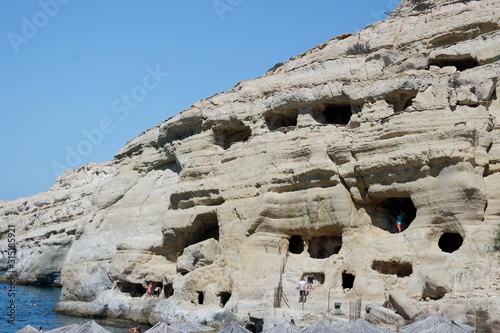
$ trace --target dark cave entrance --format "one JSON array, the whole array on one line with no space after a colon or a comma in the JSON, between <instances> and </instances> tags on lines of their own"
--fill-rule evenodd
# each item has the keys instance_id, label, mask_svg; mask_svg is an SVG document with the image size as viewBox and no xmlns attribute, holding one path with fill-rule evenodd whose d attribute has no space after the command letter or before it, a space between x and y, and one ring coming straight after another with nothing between
<instances>
[{"instance_id":1,"label":"dark cave entrance","mask_svg":"<svg viewBox=\"0 0 500 333\"><path fill-rule=\"evenodd\" d=\"M251 129L247 126L219 126L213 128L214 138L215 144L220 146L224 149L228 149L231 145L237 142L243 142L247 140L251 135Z\"/></svg>"},{"instance_id":2,"label":"dark cave entrance","mask_svg":"<svg viewBox=\"0 0 500 333\"><path fill-rule=\"evenodd\" d=\"M202 291L197 291L198 296L197 299L199 305L203 305L204 301L204 292Z\"/></svg>"},{"instance_id":3,"label":"dark cave entrance","mask_svg":"<svg viewBox=\"0 0 500 333\"><path fill-rule=\"evenodd\" d=\"M173 296L174 292L173 284L171 283L167 283L164 287L164 292L165 298L169 298L169 297Z\"/></svg>"},{"instance_id":4,"label":"dark cave entrance","mask_svg":"<svg viewBox=\"0 0 500 333\"><path fill-rule=\"evenodd\" d=\"M218 218L215 212L198 214L190 227L188 232L186 236L186 243L185 247L201 242L208 239L213 238L218 241L219 239L219 231Z\"/></svg>"},{"instance_id":5,"label":"dark cave entrance","mask_svg":"<svg viewBox=\"0 0 500 333\"><path fill-rule=\"evenodd\" d=\"M267 126L269 130L274 130L285 127L293 126L297 126L298 111L296 110L280 111L282 110L274 110L268 112L264 115Z\"/></svg>"},{"instance_id":6,"label":"dark cave entrance","mask_svg":"<svg viewBox=\"0 0 500 333\"><path fill-rule=\"evenodd\" d=\"M333 236L327 235L329 236L322 236L310 239L309 242L308 252L309 252L311 258L320 259L324 259L329 257L334 254L338 254L342 246L342 236Z\"/></svg>"},{"instance_id":7,"label":"dark cave entrance","mask_svg":"<svg viewBox=\"0 0 500 333\"><path fill-rule=\"evenodd\" d=\"M293 235L289 240L289 245L288 250L290 253L297 254L301 254L304 250L304 243L302 237L298 235Z\"/></svg>"},{"instance_id":8,"label":"dark cave entrance","mask_svg":"<svg viewBox=\"0 0 500 333\"><path fill-rule=\"evenodd\" d=\"M393 105L394 112L400 112L404 110L412 105L414 99L418 93L418 90L410 90L398 89L400 90L395 90L388 93L385 98L385 101L389 104Z\"/></svg>"},{"instance_id":9,"label":"dark cave entrance","mask_svg":"<svg viewBox=\"0 0 500 333\"><path fill-rule=\"evenodd\" d=\"M342 285L343 289L352 289L354 285L355 277L356 276L350 273L344 272L342 274Z\"/></svg>"},{"instance_id":10,"label":"dark cave entrance","mask_svg":"<svg viewBox=\"0 0 500 333\"><path fill-rule=\"evenodd\" d=\"M322 113L325 119L327 124L347 125L349 122L352 115L351 106L350 104L327 104L324 109Z\"/></svg>"},{"instance_id":11,"label":"dark cave entrance","mask_svg":"<svg viewBox=\"0 0 500 333\"><path fill-rule=\"evenodd\" d=\"M458 233L444 233L440 238L438 242L438 246L443 252L452 253L459 249L462 245L463 243L463 237Z\"/></svg>"},{"instance_id":12,"label":"dark cave entrance","mask_svg":"<svg viewBox=\"0 0 500 333\"><path fill-rule=\"evenodd\" d=\"M479 65L478 61L473 57L469 55L458 55L460 56L446 57L442 57L428 60L428 66L437 66L441 68L448 66L452 66L456 67L458 71L464 71L464 70L476 67Z\"/></svg>"},{"instance_id":13,"label":"dark cave entrance","mask_svg":"<svg viewBox=\"0 0 500 333\"><path fill-rule=\"evenodd\" d=\"M232 295L230 292L220 292L220 293L216 295L220 298L220 306L223 307L226 305L226 304L230 299Z\"/></svg>"},{"instance_id":14,"label":"dark cave entrance","mask_svg":"<svg viewBox=\"0 0 500 333\"><path fill-rule=\"evenodd\" d=\"M396 275L399 277L403 277L410 276L413 272L412 265L408 262L386 261L376 261L378 260L372 262L372 269L382 274Z\"/></svg>"},{"instance_id":15,"label":"dark cave entrance","mask_svg":"<svg viewBox=\"0 0 500 333\"><path fill-rule=\"evenodd\" d=\"M137 283L133 283L126 281L122 281L117 283L117 286L120 291L121 292L125 293L129 293L131 297L142 297L146 292L146 288L143 287L142 284Z\"/></svg>"},{"instance_id":16,"label":"dark cave entrance","mask_svg":"<svg viewBox=\"0 0 500 333\"><path fill-rule=\"evenodd\" d=\"M402 231L404 232L409 227L416 217L417 211L410 197L391 197L382 201L376 206L368 210L373 222L373 225L383 230L393 233L398 233L396 222L398 216L402 211L405 215Z\"/></svg>"}]
</instances>

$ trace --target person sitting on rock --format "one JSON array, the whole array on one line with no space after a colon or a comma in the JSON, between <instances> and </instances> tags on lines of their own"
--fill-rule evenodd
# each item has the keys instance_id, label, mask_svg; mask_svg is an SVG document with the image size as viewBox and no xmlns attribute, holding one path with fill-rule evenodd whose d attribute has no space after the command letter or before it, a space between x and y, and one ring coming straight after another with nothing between
<instances>
[{"instance_id":1,"label":"person sitting on rock","mask_svg":"<svg viewBox=\"0 0 500 333\"><path fill-rule=\"evenodd\" d=\"M400 211L400 213L397 217L396 225L399 233L401 233L404 227L403 225L404 223L405 217L406 219L406 214L402 211Z\"/></svg>"},{"instance_id":2,"label":"person sitting on rock","mask_svg":"<svg viewBox=\"0 0 500 333\"><path fill-rule=\"evenodd\" d=\"M146 293L146 297L151 297L152 295L152 290L153 284L150 282L147 287Z\"/></svg>"}]
</instances>

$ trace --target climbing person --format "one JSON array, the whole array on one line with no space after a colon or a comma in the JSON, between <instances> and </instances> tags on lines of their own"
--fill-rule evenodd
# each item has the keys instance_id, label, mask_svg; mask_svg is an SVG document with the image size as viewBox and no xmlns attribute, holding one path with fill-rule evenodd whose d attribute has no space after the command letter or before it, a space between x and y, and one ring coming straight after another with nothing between
<instances>
[{"instance_id":1,"label":"climbing person","mask_svg":"<svg viewBox=\"0 0 500 333\"><path fill-rule=\"evenodd\" d=\"M306 288L307 294L306 292L307 296L311 291L312 293L313 288L313 284L315 279L313 275L309 275L307 278L307 290Z\"/></svg>"},{"instance_id":2,"label":"climbing person","mask_svg":"<svg viewBox=\"0 0 500 333\"><path fill-rule=\"evenodd\" d=\"M397 217L396 225L399 233L401 233L404 227L404 221L406 217L406 214L402 211L400 209L400 213Z\"/></svg>"},{"instance_id":3,"label":"climbing person","mask_svg":"<svg viewBox=\"0 0 500 333\"><path fill-rule=\"evenodd\" d=\"M303 278L299 283L299 287L298 285L299 291L299 302L303 302L305 298L306 294L306 289L307 283L306 278Z\"/></svg>"},{"instance_id":4,"label":"climbing person","mask_svg":"<svg viewBox=\"0 0 500 333\"><path fill-rule=\"evenodd\" d=\"M152 290L153 284L150 282L147 287L146 292L146 297L151 297L152 295Z\"/></svg>"}]
</instances>

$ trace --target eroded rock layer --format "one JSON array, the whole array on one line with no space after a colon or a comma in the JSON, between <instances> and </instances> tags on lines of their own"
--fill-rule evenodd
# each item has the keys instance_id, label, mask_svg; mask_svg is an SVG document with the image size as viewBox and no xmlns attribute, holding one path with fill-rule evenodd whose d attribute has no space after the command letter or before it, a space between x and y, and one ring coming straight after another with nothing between
<instances>
[{"instance_id":1,"label":"eroded rock layer","mask_svg":"<svg viewBox=\"0 0 500 333\"><path fill-rule=\"evenodd\" d=\"M360 298L375 309L390 301L396 311L391 318L394 325L436 312L466 323L477 312L491 328L500 314L498 255L491 249L500 218L500 102L497 98L500 68L500 3L495 0L473 1L437 1L426 7L419 1L405 1L392 16L353 35L342 35L310 50L260 78L238 83L234 88L200 102L129 142L110 163L89 165L63 175L48 193L1 204L1 227L2 269L7 270L8 228L15 225L17 246L16 269L21 283L62 284L62 298L56 310L67 313L156 322L160 320L170 321L181 313L208 324L232 316L267 327L289 314L305 323L322 317L335 301L345 305ZM305 305L298 302L297 281L311 274L317 279ZM146 297L147 284L161 288L160 298ZM402 210L406 216L401 234L396 227L396 218Z\"/></svg>"}]
</instances>

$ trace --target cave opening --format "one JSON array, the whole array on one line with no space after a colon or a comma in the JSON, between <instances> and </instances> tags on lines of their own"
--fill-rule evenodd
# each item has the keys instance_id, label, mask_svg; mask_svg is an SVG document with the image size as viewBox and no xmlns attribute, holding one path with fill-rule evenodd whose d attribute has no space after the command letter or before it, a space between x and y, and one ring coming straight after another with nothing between
<instances>
[{"instance_id":1,"label":"cave opening","mask_svg":"<svg viewBox=\"0 0 500 333\"><path fill-rule=\"evenodd\" d=\"M142 297L146 292L146 288L144 288L142 284L137 283L133 283L126 281L119 281L121 282L117 282L117 286L120 291L121 292L125 293L129 293L131 297Z\"/></svg>"},{"instance_id":2,"label":"cave opening","mask_svg":"<svg viewBox=\"0 0 500 333\"><path fill-rule=\"evenodd\" d=\"M418 90L409 90L399 89L390 92L386 95L385 100L389 104L393 105L394 112L399 112L403 111L409 107L412 106L413 100L416 96L418 94Z\"/></svg>"},{"instance_id":3,"label":"cave opening","mask_svg":"<svg viewBox=\"0 0 500 333\"><path fill-rule=\"evenodd\" d=\"M167 283L164 287L164 294L165 298L168 298L174 295L174 292L173 283Z\"/></svg>"},{"instance_id":4,"label":"cave opening","mask_svg":"<svg viewBox=\"0 0 500 333\"><path fill-rule=\"evenodd\" d=\"M342 285L343 289L352 289L354 285L355 275L352 274L347 272L343 272L342 275Z\"/></svg>"},{"instance_id":5,"label":"cave opening","mask_svg":"<svg viewBox=\"0 0 500 333\"><path fill-rule=\"evenodd\" d=\"M219 297L220 301L220 306L223 307L226 305L226 304L230 299L232 295L230 292L220 292L220 293L216 295Z\"/></svg>"},{"instance_id":6,"label":"cave opening","mask_svg":"<svg viewBox=\"0 0 500 333\"><path fill-rule=\"evenodd\" d=\"M349 122L352 115L351 104L327 104L324 109L322 113L325 119L327 124L347 125Z\"/></svg>"},{"instance_id":7,"label":"cave opening","mask_svg":"<svg viewBox=\"0 0 500 333\"><path fill-rule=\"evenodd\" d=\"M204 301L204 295L203 291L197 291L198 296L197 299L199 305L203 305Z\"/></svg>"},{"instance_id":8,"label":"cave opening","mask_svg":"<svg viewBox=\"0 0 500 333\"><path fill-rule=\"evenodd\" d=\"M309 239L309 244L308 251L311 258L320 259L324 259L329 257L334 254L338 254L342 246L342 236L330 235L322 236Z\"/></svg>"},{"instance_id":9,"label":"cave opening","mask_svg":"<svg viewBox=\"0 0 500 333\"><path fill-rule=\"evenodd\" d=\"M375 206L368 210L371 217L373 225L383 230L393 233L398 233L399 231L395 222L402 211L404 215L402 228L402 232L409 228L414 219L416 218L417 210L410 197L391 197L385 199Z\"/></svg>"},{"instance_id":10,"label":"cave opening","mask_svg":"<svg viewBox=\"0 0 500 333\"><path fill-rule=\"evenodd\" d=\"M281 110L274 110L268 112L264 115L265 121L269 130L274 130L285 127L293 126L297 126L298 110L289 110L285 111Z\"/></svg>"},{"instance_id":11,"label":"cave opening","mask_svg":"<svg viewBox=\"0 0 500 333\"><path fill-rule=\"evenodd\" d=\"M219 126L213 128L214 138L214 142L221 147L226 150L233 144L237 142L245 142L251 135L251 129L247 126Z\"/></svg>"},{"instance_id":12,"label":"cave opening","mask_svg":"<svg viewBox=\"0 0 500 333\"><path fill-rule=\"evenodd\" d=\"M245 327L245 328L249 330L253 333L259 333L263 331L264 323L264 319L260 318L249 317L250 321Z\"/></svg>"},{"instance_id":13,"label":"cave opening","mask_svg":"<svg viewBox=\"0 0 500 333\"><path fill-rule=\"evenodd\" d=\"M387 261L383 261L375 260L372 264L372 269L382 274L391 275L396 275L399 277L405 277L410 276L413 272L412 266L410 262Z\"/></svg>"},{"instance_id":14,"label":"cave opening","mask_svg":"<svg viewBox=\"0 0 500 333\"><path fill-rule=\"evenodd\" d=\"M219 227L217 214L213 212L198 214L189 228L188 228L185 241L185 247L201 242L208 239L213 238L218 241L219 239Z\"/></svg>"},{"instance_id":15,"label":"cave opening","mask_svg":"<svg viewBox=\"0 0 500 333\"><path fill-rule=\"evenodd\" d=\"M438 242L438 246L443 252L452 253L459 249L462 246L463 242L463 238L461 234L457 233L443 233Z\"/></svg>"},{"instance_id":16,"label":"cave opening","mask_svg":"<svg viewBox=\"0 0 500 333\"><path fill-rule=\"evenodd\" d=\"M289 245L288 250L290 253L297 254L301 254L304 250L304 243L302 237L298 235L293 235L289 240Z\"/></svg>"},{"instance_id":17,"label":"cave opening","mask_svg":"<svg viewBox=\"0 0 500 333\"><path fill-rule=\"evenodd\" d=\"M464 70L476 67L479 65L478 60L473 57L469 55L459 55L461 56L446 57L442 57L433 59L429 59L428 66L436 66L442 68L448 66L452 66L456 67L458 71L464 71Z\"/></svg>"}]
</instances>

